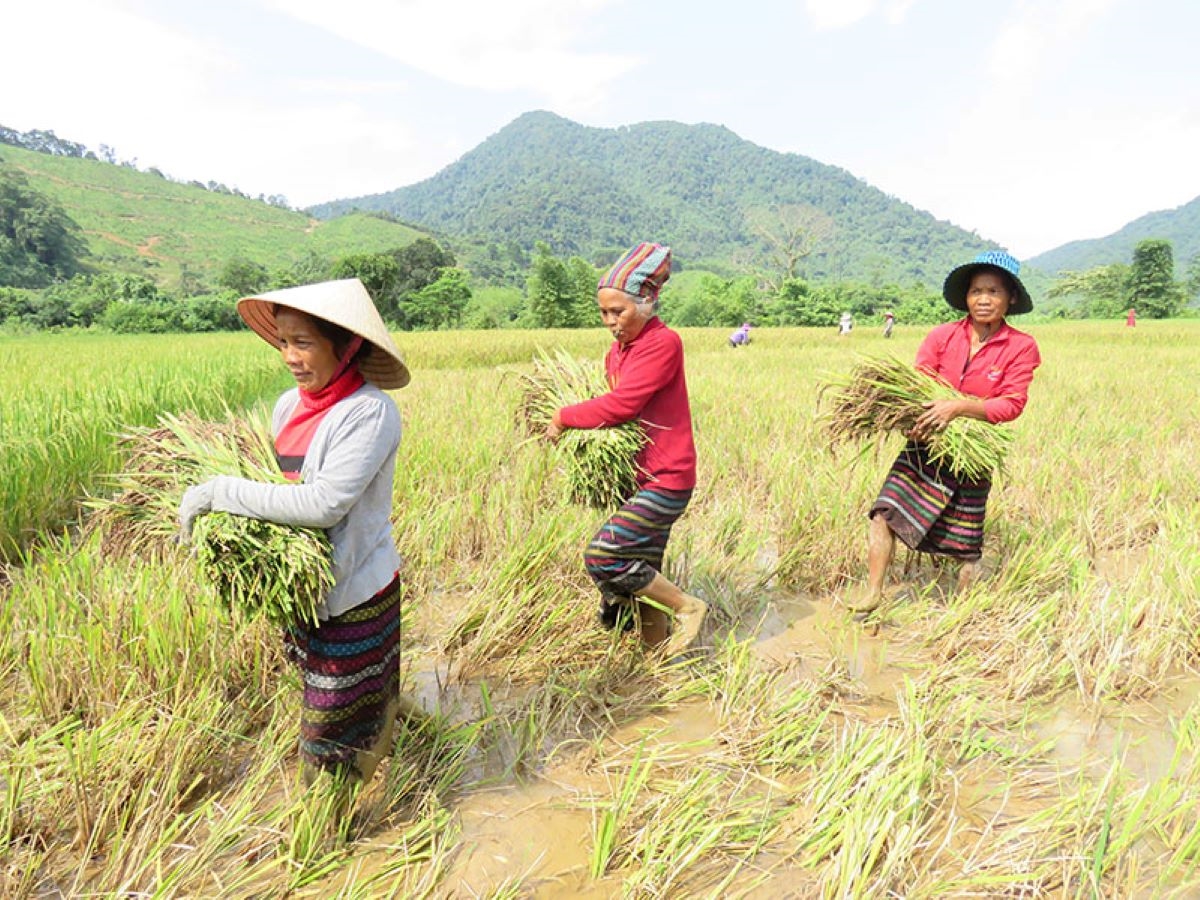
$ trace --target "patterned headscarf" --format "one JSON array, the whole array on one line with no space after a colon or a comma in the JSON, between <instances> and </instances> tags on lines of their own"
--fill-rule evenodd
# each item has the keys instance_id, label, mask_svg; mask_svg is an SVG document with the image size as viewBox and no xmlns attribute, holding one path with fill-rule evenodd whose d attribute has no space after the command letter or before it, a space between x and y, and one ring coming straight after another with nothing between
<instances>
[{"instance_id":1,"label":"patterned headscarf","mask_svg":"<svg viewBox=\"0 0 1200 900\"><path fill-rule=\"evenodd\" d=\"M599 281L598 289L614 288L648 300L656 299L661 288L670 277L671 248L654 243L643 242L631 249L618 260Z\"/></svg>"}]
</instances>

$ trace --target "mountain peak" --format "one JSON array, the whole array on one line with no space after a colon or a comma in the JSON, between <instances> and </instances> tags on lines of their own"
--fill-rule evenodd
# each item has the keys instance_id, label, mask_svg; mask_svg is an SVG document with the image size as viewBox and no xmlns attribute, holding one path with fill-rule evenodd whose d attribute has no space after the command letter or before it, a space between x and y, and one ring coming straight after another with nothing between
<instances>
[{"instance_id":1,"label":"mountain peak","mask_svg":"<svg viewBox=\"0 0 1200 900\"><path fill-rule=\"evenodd\" d=\"M543 109L522 114L430 179L386 193L331 202L311 209L316 216L331 217L353 208L385 211L405 221L451 235L494 242L514 241L528 250L541 240L556 250L600 260L649 234L672 245L680 261L708 261L729 270L737 259L752 262L768 253L769 239L761 230L785 210L803 210L822 238L799 267L807 277L883 279L936 284L953 265L994 243L951 225L879 191L844 170L795 153L780 153L751 143L721 124L650 121L609 128L585 126Z\"/></svg>"}]
</instances>

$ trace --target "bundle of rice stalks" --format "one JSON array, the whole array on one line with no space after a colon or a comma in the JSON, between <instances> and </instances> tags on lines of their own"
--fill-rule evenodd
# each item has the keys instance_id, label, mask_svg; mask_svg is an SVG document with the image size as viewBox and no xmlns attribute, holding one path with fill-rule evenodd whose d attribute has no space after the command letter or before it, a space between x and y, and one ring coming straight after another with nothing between
<instances>
[{"instance_id":1,"label":"bundle of rice stalks","mask_svg":"<svg viewBox=\"0 0 1200 900\"><path fill-rule=\"evenodd\" d=\"M912 365L893 358L878 359L862 358L845 378L828 380L820 389L821 404L829 403L822 419L832 444L878 436L889 431L907 432L912 429L926 402L968 397ZM996 424L960 416L950 422L946 429L930 434L924 441L932 460L945 466L958 477L970 480L984 479L1000 468L1012 441L1012 433Z\"/></svg>"},{"instance_id":2,"label":"bundle of rice stalks","mask_svg":"<svg viewBox=\"0 0 1200 900\"><path fill-rule=\"evenodd\" d=\"M556 445L565 468L571 501L607 509L619 506L635 492L637 469L634 458L647 439L642 427L634 421L617 426L591 430L567 429ZM530 437L542 437L556 409L593 398L609 391L603 368L590 361L575 359L560 349L552 357L541 350L534 358L532 372L521 375L522 395L517 414L519 424Z\"/></svg>"},{"instance_id":3,"label":"bundle of rice stalks","mask_svg":"<svg viewBox=\"0 0 1200 900\"><path fill-rule=\"evenodd\" d=\"M160 416L158 427L135 429L121 437L121 448L127 456L126 470L107 479L114 496L90 499L89 530L100 530L104 554L161 558L176 552L179 501L187 488L219 475L231 475L269 483L287 483L277 467L265 420L261 416L209 423L191 415L166 415ZM331 551L327 536L322 529L300 528L218 512L199 517L194 524L192 540L200 574L213 585L226 608L244 615L261 616L280 626L317 621L315 610L332 585Z\"/></svg>"}]
</instances>

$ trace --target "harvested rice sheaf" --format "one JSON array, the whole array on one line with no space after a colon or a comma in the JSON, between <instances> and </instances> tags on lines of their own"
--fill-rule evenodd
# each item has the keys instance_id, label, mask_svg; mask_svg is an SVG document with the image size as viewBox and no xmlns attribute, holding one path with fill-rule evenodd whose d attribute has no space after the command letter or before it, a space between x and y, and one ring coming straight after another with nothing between
<instances>
[{"instance_id":1,"label":"harvested rice sheaf","mask_svg":"<svg viewBox=\"0 0 1200 900\"><path fill-rule=\"evenodd\" d=\"M825 428L832 444L869 439L891 431L907 433L915 424L926 402L947 399L963 399L967 396L912 365L893 358L862 358L845 378L827 380L820 389ZM986 479L1001 467L1012 440L1012 433L999 425L966 417L957 417L943 430L930 435L925 441L931 460L945 466L958 477L970 480Z\"/></svg>"},{"instance_id":2,"label":"harvested rice sheaf","mask_svg":"<svg viewBox=\"0 0 1200 900\"><path fill-rule=\"evenodd\" d=\"M225 422L208 422L187 414L160 416L158 427L134 429L120 439L127 460L124 471L107 479L114 495L90 500L89 530L100 530L104 554L158 558L176 553L178 505L186 488L222 474L271 483L287 483L278 469L264 419L231 417ZM316 608L332 586L331 551L327 536L322 529L300 528L218 512L199 517L193 525L192 543L200 574L214 586L223 605L246 616L262 616L284 627L301 621L316 622Z\"/></svg>"},{"instance_id":3,"label":"harvested rice sheaf","mask_svg":"<svg viewBox=\"0 0 1200 900\"><path fill-rule=\"evenodd\" d=\"M639 423L630 422L608 428L592 429L567 429L555 446L564 467L571 501L607 509L619 506L636 491L637 468L634 459L648 438ZM541 351L534 358L532 371L521 375L522 396L517 412L518 423L529 437L543 435L556 409L585 401L609 391L603 368L592 361L580 360L559 349L553 356Z\"/></svg>"}]
</instances>

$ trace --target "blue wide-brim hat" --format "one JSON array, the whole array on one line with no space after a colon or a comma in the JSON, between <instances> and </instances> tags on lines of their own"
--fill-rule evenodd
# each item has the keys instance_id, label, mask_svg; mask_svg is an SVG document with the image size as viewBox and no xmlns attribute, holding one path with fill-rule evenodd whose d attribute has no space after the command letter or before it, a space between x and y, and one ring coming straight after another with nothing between
<instances>
[{"instance_id":1,"label":"blue wide-brim hat","mask_svg":"<svg viewBox=\"0 0 1200 900\"><path fill-rule=\"evenodd\" d=\"M1012 277L1017 289L1017 296L1010 304L1007 314L1012 315L1027 313L1033 309L1031 296L1019 278L1020 262L1007 252L994 250L981 253L970 262L953 269L945 279L943 287L943 297L952 308L963 311L967 311L966 295L972 278L979 270L987 268L998 268Z\"/></svg>"}]
</instances>

